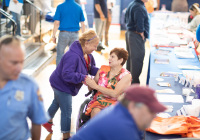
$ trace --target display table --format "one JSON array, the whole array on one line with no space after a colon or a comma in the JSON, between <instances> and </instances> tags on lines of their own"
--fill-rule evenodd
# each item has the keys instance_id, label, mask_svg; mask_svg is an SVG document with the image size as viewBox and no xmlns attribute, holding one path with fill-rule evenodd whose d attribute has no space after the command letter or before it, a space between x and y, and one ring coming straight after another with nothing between
<instances>
[{"instance_id":1,"label":"display table","mask_svg":"<svg viewBox=\"0 0 200 140\"><path fill-rule=\"evenodd\" d=\"M171 76L169 77L163 77L159 75L163 72L173 72L182 73L182 70L178 68L178 65L191 65L195 66L200 67L200 63L194 49L191 48L190 50L194 56L194 58L178 58L175 54L173 46L182 46L182 44L178 44L178 42L174 42L177 40L174 40L170 42L170 36L176 37L182 41L191 41L193 36L190 36L190 34L186 34L187 31L186 31L180 27L183 23L185 19L184 19L184 15L183 13L180 17L174 13L168 13L170 14L165 13L161 17L162 13L158 13L153 16L152 15L151 24L151 30L150 41L151 47L148 73L149 85L152 88L156 90L170 89L174 91L176 93L157 93L157 97L161 95L161 96L165 95L166 97L176 95L174 96L175 98L177 94L178 95L183 99L183 102L177 101L179 100L170 102L173 98L169 98L169 100L165 99L157 99L165 105L169 106L173 106L173 111L171 112L166 112L170 115L175 117L177 110L182 109L180 108L184 105L188 105L190 103L186 103L186 97L182 95L182 89L185 85L178 82L180 81L174 81L176 80L174 79L179 80ZM181 136L179 135L162 135L154 134L146 131L145 140L171 139L172 138L181 138ZM170 84L172 86L168 87L164 87L158 86L158 82L165 82ZM156 49L155 44L159 44L159 43L163 43L164 44L160 44L161 47L157 48ZM168 53L167 54L163 54L158 51L168 51ZM175 30L177 29L171 26L175 26L174 25L173 23L177 23L176 25L179 30ZM163 47L163 46L164 45L169 46L171 47ZM192 93L193 97L196 94ZM185 18L187 17L187 14L185 14ZM166 24L167 21L170 24ZM171 30L170 27L172 27L173 28ZM183 33L178 33L181 31ZM176 18L177 16L178 20ZM183 22L178 22L181 21Z\"/></svg>"}]
</instances>

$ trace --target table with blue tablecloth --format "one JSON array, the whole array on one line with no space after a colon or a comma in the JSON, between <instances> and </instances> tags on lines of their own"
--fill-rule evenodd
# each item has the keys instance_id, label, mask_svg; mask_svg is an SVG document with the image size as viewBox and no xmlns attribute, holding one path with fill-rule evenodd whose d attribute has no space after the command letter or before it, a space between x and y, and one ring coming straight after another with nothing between
<instances>
[{"instance_id":1,"label":"table with blue tablecloth","mask_svg":"<svg viewBox=\"0 0 200 140\"><path fill-rule=\"evenodd\" d=\"M159 75L163 72L173 72L182 73L182 70L178 68L178 65L192 65L200 67L200 63L197 56L196 55L195 50L191 48L193 55L194 53L195 58L191 58L187 59L183 58L177 58L174 52L174 48L168 47L158 47L160 48L153 47L155 46L151 44L150 55L149 66L148 75L147 79L149 80L148 82L150 87L156 90L160 90L168 88L172 89L175 93L157 93L157 95L163 95L161 94L170 95L180 95L183 97L184 101L183 103L167 102L161 102L165 105L169 105L173 106L173 112L168 112L169 115L173 116L177 115L176 112L178 110L184 105L188 105L191 103L186 103L186 97L182 95L182 88L185 86L177 81L181 79L177 79L174 77L163 77ZM148 132L146 132L145 136L145 140L153 140L164 139L181 138L181 136L179 135L161 135ZM163 81L161 82L165 82L170 83L171 86L169 87L162 87L158 86L159 80L156 79L158 78L162 78ZM169 64L159 64L155 63L155 59L159 60L162 59L169 60ZM169 51L168 55L159 54L155 53L159 50L167 50ZM151 41L152 40L156 38L150 38L150 43ZM195 96L195 93L192 93L193 96ZM152 28L151 30L151 34L153 34L152 32ZM151 26L155 27L156 26L154 25ZM161 26L159 25L155 25L157 26ZM180 76L182 76L181 73Z\"/></svg>"}]
</instances>

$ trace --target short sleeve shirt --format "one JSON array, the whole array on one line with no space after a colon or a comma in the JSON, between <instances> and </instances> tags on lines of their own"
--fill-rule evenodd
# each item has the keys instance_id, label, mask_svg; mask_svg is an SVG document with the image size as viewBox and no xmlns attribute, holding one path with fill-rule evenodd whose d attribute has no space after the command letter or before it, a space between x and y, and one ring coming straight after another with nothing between
<instances>
[{"instance_id":1,"label":"short sleeve shirt","mask_svg":"<svg viewBox=\"0 0 200 140\"><path fill-rule=\"evenodd\" d=\"M42 98L37 85L34 81L27 76L21 73L18 79L13 81L9 81L1 90L0 88L0 114L1 112L0 119L0 139L4 140L12 140L16 139L21 140L27 140L30 136L30 130L29 130L26 118L29 117L33 124L43 124L47 122L49 120L49 116L47 115L45 110L43 104Z\"/></svg>"},{"instance_id":2,"label":"short sleeve shirt","mask_svg":"<svg viewBox=\"0 0 200 140\"><path fill-rule=\"evenodd\" d=\"M83 11L79 4L78 4L73 0L66 0L65 2L57 6L56 12L54 17L54 21L55 20L61 21L60 22L59 30L62 31L68 31L75 32L80 30L79 22L84 22L85 20L84 16Z\"/></svg>"},{"instance_id":3,"label":"short sleeve shirt","mask_svg":"<svg viewBox=\"0 0 200 140\"><path fill-rule=\"evenodd\" d=\"M107 17L107 0L94 0L94 18L100 18L100 16L95 7L95 4L99 4L103 13L106 19Z\"/></svg>"}]
</instances>

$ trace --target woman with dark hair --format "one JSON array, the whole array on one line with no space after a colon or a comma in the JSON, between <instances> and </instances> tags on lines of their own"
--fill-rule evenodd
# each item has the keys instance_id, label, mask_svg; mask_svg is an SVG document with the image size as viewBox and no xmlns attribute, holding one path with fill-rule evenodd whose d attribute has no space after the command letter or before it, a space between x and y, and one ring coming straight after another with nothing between
<instances>
[{"instance_id":1,"label":"woman with dark hair","mask_svg":"<svg viewBox=\"0 0 200 140\"><path fill-rule=\"evenodd\" d=\"M124 68L123 67L128 58L128 53L125 49L121 48L115 48L110 52L109 65L110 66L107 66L103 65L97 73L94 79L94 80L88 77L85 79L86 83L90 88L95 89L98 91L95 95L93 99L88 105L88 107L85 114L89 116L93 117L104 108L113 104L115 104L119 96L123 93L125 89L131 85L132 76L131 75L129 71Z\"/></svg>"},{"instance_id":2,"label":"woman with dark hair","mask_svg":"<svg viewBox=\"0 0 200 140\"><path fill-rule=\"evenodd\" d=\"M200 13L199 4L198 3L194 3L194 4L190 6L189 11L190 11L190 15L194 16L193 17L192 21L188 24L188 30L192 31L196 31L196 30L200 23Z\"/></svg>"}]
</instances>

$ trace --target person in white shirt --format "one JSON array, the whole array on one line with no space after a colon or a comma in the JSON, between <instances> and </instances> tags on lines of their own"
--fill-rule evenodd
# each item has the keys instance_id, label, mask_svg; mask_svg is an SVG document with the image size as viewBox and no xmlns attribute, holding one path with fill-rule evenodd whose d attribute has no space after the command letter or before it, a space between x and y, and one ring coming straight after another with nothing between
<instances>
[{"instance_id":1,"label":"person in white shirt","mask_svg":"<svg viewBox=\"0 0 200 140\"><path fill-rule=\"evenodd\" d=\"M191 5L189 9L190 13L194 18L192 20L188 25L188 30L192 31L196 31L196 30L200 23L200 13L199 4L197 3L193 3L195 4Z\"/></svg>"}]
</instances>

